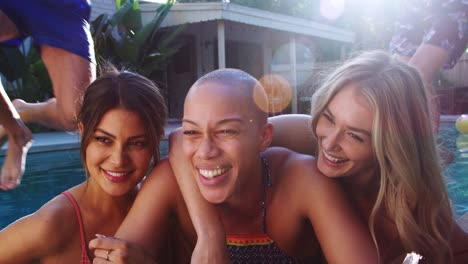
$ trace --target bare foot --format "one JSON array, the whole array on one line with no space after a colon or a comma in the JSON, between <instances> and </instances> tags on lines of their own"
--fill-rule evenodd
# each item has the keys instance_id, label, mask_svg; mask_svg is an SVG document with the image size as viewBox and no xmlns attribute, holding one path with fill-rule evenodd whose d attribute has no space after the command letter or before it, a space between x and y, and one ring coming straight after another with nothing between
<instances>
[{"instance_id":1,"label":"bare foot","mask_svg":"<svg viewBox=\"0 0 468 264\"><path fill-rule=\"evenodd\" d=\"M15 108L20 115L21 117L21 114L24 110L24 108L27 104L24 100L20 99L14 99L12 103ZM0 148L4 145L7 140L7 135L6 131L2 125L0 125Z\"/></svg>"},{"instance_id":2,"label":"bare foot","mask_svg":"<svg viewBox=\"0 0 468 264\"><path fill-rule=\"evenodd\" d=\"M0 188L3 190L10 190L15 188L19 185L25 169L26 156L29 149L33 142L32 138L32 134L28 128L24 124L21 120L18 120L18 131L14 132L8 136L9 143L5 160L1 171L0 180Z\"/></svg>"},{"instance_id":3,"label":"bare foot","mask_svg":"<svg viewBox=\"0 0 468 264\"><path fill-rule=\"evenodd\" d=\"M13 105L23 121L23 122L28 123L29 121L25 119L22 115L22 113L26 111L28 104L28 103L21 99L14 99L12 102Z\"/></svg>"}]
</instances>

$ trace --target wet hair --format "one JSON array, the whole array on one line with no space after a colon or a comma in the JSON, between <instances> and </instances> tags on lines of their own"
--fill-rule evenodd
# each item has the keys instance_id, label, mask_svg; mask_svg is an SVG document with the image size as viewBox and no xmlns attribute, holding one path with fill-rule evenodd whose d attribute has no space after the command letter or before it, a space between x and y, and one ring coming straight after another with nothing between
<instances>
[{"instance_id":1,"label":"wet hair","mask_svg":"<svg viewBox=\"0 0 468 264\"><path fill-rule=\"evenodd\" d=\"M429 98L422 79L416 69L393 58L382 50L365 53L347 62L332 73L313 96L311 109L312 123L315 139L317 139L315 127L321 114L337 93L350 84L357 84L361 94L369 103L374 114L372 129L372 146L379 178L379 188L377 198L369 218L369 226L375 243L377 244L374 228L376 214L385 214L395 223L401 243L407 252L415 251L432 263L448 263L447 259L452 259L449 241L452 228L452 216L450 203L446 190L439 158L435 134L432 125Z\"/></svg>"},{"instance_id":2,"label":"wet hair","mask_svg":"<svg viewBox=\"0 0 468 264\"><path fill-rule=\"evenodd\" d=\"M206 83L211 82L219 83L228 86L233 89L237 89L243 93L248 102L255 110L260 124L264 124L267 123L268 113L268 99L265 90L258 80L249 74L239 69L226 68L224 69L219 69L206 74L200 78L192 85L186 98L186 101L190 96L190 94L194 92L198 87Z\"/></svg>"},{"instance_id":3,"label":"wet hair","mask_svg":"<svg viewBox=\"0 0 468 264\"><path fill-rule=\"evenodd\" d=\"M164 136L164 127L167 115L167 110L164 98L155 84L148 79L142 76L131 72L125 71L120 72L114 69L109 69L103 74L88 86L82 98L80 111L77 120L82 124L81 157L84 165L86 162L86 149L96 129L105 113L112 109L121 108L139 115L147 130L153 158L155 163L159 160L159 145L160 141ZM86 174L88 171L85 164Z\"/></svg>"}]
</instances>

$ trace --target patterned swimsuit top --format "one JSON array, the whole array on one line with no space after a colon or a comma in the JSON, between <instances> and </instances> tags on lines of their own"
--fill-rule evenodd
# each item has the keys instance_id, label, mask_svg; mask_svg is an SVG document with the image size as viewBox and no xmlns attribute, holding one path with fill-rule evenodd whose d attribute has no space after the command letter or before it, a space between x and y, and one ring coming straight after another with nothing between
<instances>
[{"instance_id":1,"label":"patterned swimsuit top","mask_svg":"<svg viewBox=\"0 0 468 264\"><path fill-rule=\"evenodd\" d=\"M262 165L262 233L253 235L243 235L227 234L227 245L231 263L235 264L252 263L313 263L317 258L301 259L288 256L284 251L279 248L266 232L266 190L272 186L269 166L266 157L261 153L260 158Z\"/></svg>"}]
</instances>

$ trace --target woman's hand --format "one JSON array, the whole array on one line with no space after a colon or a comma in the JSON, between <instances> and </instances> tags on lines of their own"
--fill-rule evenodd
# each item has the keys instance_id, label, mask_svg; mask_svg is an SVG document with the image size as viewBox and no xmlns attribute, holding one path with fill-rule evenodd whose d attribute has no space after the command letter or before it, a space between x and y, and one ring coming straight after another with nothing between
<instances>
[{"instance_id":1,"label":"woman's hand","mask_svg":"<svg viewBox=\"0 0 468 264\"><path fill-rule=\"evenodd\" d=\"M93 261L94 264L105 263L113 263L130 264L134 263L143 264L152 264L157 263L147 254L146 254L142 247L136 244L113 237L108 237L101 235L96 234L97 238L94 239L89 242L89 248L94 249L94 253L95 257Z\"/></svg>"}]
</instances>

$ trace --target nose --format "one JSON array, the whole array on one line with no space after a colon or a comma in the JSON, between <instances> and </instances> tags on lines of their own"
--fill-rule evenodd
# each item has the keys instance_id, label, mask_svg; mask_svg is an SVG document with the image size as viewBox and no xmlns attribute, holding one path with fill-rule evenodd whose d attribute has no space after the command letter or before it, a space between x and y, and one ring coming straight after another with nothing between
<instances>
[{"instance_id":1,"label":"nose","mask_svg":"<svg viewBox=\"0 0 468 264\"><path fill-rule=\"evenodd\" d=\"M336 151L340 149L340 137L341 139L340 132L338 131L331 131L331 132L323 137L321 141L323 142L321 143L323 148L328 151Z\"/></svg>"},{"instance_id":2,"label":"nose","mask_svg":"<svg viewBox=\"0 0 468 264\"><path fill-rule=\"evenodd\" d=\"M128 159L128 155L126 147L123 145L116 145L112 152L110 157L110 161L114 166L119 167L123 166L127 161Z\"/></svg>"},{"instance_id":3,"label":"nose","mask_svg":"<svg viewBox=\"0 0 468 264\"><path fill-rule=\"evenodd\" d=\"M212 136L205 136L200 142L197 149L197 157L203 159L210 159L217 156L219 153L219 148L211 137Z\"/></svg>"}]
</instances>

